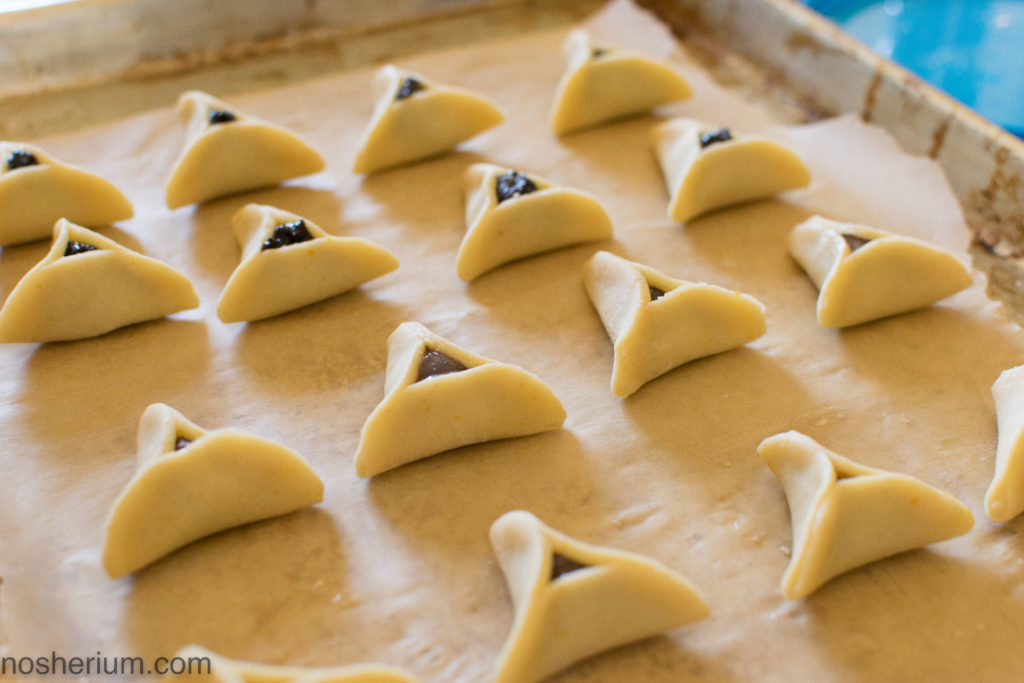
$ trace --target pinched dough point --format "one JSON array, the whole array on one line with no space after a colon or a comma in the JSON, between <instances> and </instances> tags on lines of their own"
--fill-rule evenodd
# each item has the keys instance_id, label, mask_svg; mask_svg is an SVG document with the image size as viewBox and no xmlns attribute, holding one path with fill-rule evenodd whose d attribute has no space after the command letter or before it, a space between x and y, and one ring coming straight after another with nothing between
<instances>
[{"instance_id":1,"label":"pinched dough point","mask_svg":"<svg viewBox=\"0 0 1024 683\"><path fill-rule=\"evenodd\" d=\"M972 280L968 268L953 254L914 239L887 233L865 226L829 220L820 216L815 216L795 227L789 238L789 251L819 290L817 317L821 326L834 328L851 326L927 306L970 286Z\"/></svg>"},{"instance_id":2,"label":"pinched dough point","mask_svg":"<svg viewBox=\"0 0 1024 683\"><path fill-rule=\"evenodd\" d=\"M671 220L682 222L721 208L753 200L766 198L782 192L807 186L810 181L810 174L800 157L783 145L765 138L752 136L735 136L727 129L717 128L697 120L681 118L670 120L652 129L651 140L670 194L668 216Z\"/></svg>"},{"instance_id":3,"label":"pinched dough point","mask_svg":"<svg viewBox=\"0 0 1024 683\"><path fill-rule=\"evenodd\" d=\"M505 263L574 244L611 238L613 230L611 220L606 211L593 196L575 189L555 186L538 176L491 164L473 164L466 172L466 214L467 230L457 254L456 265L458 277L467 282Z\"/></svg>"},{"instance_id":4,"label":"pinched dough point","mask_svg":"<svg viewBox=\"0 0 1024 683\"><path fill-rule=\"evenodd\" d=\"M242 259L226 285L218 304L218 317L225 323L257 320L281 314L339 294L392 271L398 267L398 260L384 248L361 238L346 238L330 236L316 224L297 215L267 205L249 204L235 214L233 222L242 251ZM289 235L296 229L305 231L300 239Z\"/></svg>"},{"instance_id":5,"label":"pinched dough point","mask_svg":"<svg viewBox=\"0 0 1024 683\"><path fill-rule=\"evenodd\" d=\"M866 467L832 452L801 433L791 431L765 439L758 448L758 453L782 483L790 507L793 531L792 558L782 580L782 594L790 600L805 597L831 579L856 567L906 551L962 535L973 527L973 518L969 510L952 496L909 476Z\"/></svg>"},{"instance_id":6,"label":"pinched dough point","mask_svg":"<svg viewBox=\"0 0 1024 683\"><path fill-rule=\"evenodd\" d=\"M190 681L200 683L417 683L417 679L403 670L383 664L362 664L334 667L296 667L267 665L225 658L197 645L189 645L177 652L175 658L181 667L191 667L190 671L180 674L165 674L162 681L184 683Z\"/></svg>"},{"instance_id":7,"label":"pinched dough point","mask_svg":"<svg viewBox=\"0 0 1024 683\"><path fill-rule=\"evenodd\" d=\"M370 477L410 462L461 446L498 439L527 435L560 428L566 416L563 406L546 385L534 375L518 367L472 354L416 323L407 322L399 326L389 338L384 398L364 424L354 464L359 477Z\"/></svg>"},{"instance_id":8,"label":"pinched dough point","mask_svg":"<svg viewBox=\"0 0 1024 683\"><path fill-rule=\"evenodd\" d=\"M269 186L291 178L319 172L326 166L323 158L309 145L290 131L248 115L218 99L200 91L188 91L179 98L178 106L188 128L185 148L176 161L166 188L166 204L171 209L243 191Z\"/></svg>"},{"instance_id":9,"label":"pinched dough point","mask_svg":"<svg viewBox=\"0 0 1024 683\"><path fill-rule=\"evenodd\" d=\"M985 496L985 510L988 517L997 522L1009 521L1024 511L1024 365L1003 371L992 387L998 423L998 438L994 476Z\"/></svg>"},{"instance_id":10,"label":"pinched dough point","mask_svg":"<svg viewBox=\"0 0 1024 683\"><path fill-rule=\"evenodd\" d=\"M61 219L54 227L54 241L50 252L20 280L0 310L0 342L41 342L75 340L99 335L124 326L161 317L198 306L199 301L191 283L186 277L166 264L128 249L95 232Z\"/></svg>"},{"instance_id":11,"label":"pinched dough point","mask_svg":"<svg viewBox=\"0 0 1024 683\"><path fill-rule=\"evenodd\" d=\"M153 404L146 409L139 426L137 472L114 504L107 522L102 564L112 578L118 578L142 568L177 549L206 536L244 524L288 513L322 501L323 483L300 455L278 444L235 429L205 431L165 404Z\"/></svg>"},{"instance_id":12,"label":"pinched dough point","mask_svg":"<svg viewBox=\"0 0 1024 683\"><path fill-rule=\"evenodd\" d=\"M505 118L494 104L474 92L433 82L419 74L400 70L391 64L381 68L374 77L373 87L376 100L372 118L358 148L353 169L354 173L371 173L392 167L422 160L451 150L459 143L501 123Z\"/></svg>"},{"instance_id":13,"label":"pinched dough point","mask_svg":"<svg viewBox=\"0 0 1024 683\"><path fill-rule=\"evenodd\" d=\"M97 227L133 217L133 207L125 195L109 181L84 169L55 160L39 147L19 142L0 141L0 247L45 238L52 235L55 223L62 218L84 226Z\"/></svg>"},{"instance_id":14,"label":"pinched dough point","mask_svg":"<svg viewBox=\"0 0 1024 683\"><path fill-rule=\"evenodd\" d=\"M583 543L546 526L530 512L515 511L504 514L491 527L490 538L514 603L515 622L497 663L496 683L533 683L595 654L705 618L710 610L701 595L685 578L648 557Z\"/></svg>"},{"instance_id":15,"label":"pinched dough point","mask_svg":"<svg viewBox=\"0 0 1024 683\"><path fill-rule=\"evenodd\" d=\"M709 284L677 280L646 266L629 261L601 250L584 267L584 280L588 294L614 344L615 353L611 387L614 395L624 397L633 393L645 383L686 362L735 348L762 336L766 329L764 306L751 296ZM652 289L657 297L652 302Z\"/></svg>"},{"instance_id":16,"label":"pinched dough point","mask_svg":"<svg viewBox=\"0 0 1024 683\"><path fill-rule=\"evenodd\" d=\"M595 47L584 30L575 30L567 37L564 50L567 58L567 70L559 83L550 119L553 130L558 135L602 124L617 119L646 112L663 104L688 99L691 95L691 88L684 78L667 66L644 55L626 51Z\"/></svg>"}]
</instances>

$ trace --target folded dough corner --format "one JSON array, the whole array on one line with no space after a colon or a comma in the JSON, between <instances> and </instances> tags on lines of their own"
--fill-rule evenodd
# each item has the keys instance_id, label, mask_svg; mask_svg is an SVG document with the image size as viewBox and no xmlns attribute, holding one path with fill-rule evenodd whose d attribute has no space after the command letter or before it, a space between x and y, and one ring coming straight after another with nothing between
<instances>
[{"instance_id":1,"label":"folded dough corner","mask_svg":"<svg viewBox=\"0 0 1024 683\"><path fill-rule=\"evenodd\" d=\"M95 232L61 219L54 227L54 242L48 254L19 281L0 310L0 343L66 341L96 336L124 326L161 317L198 306L199 300L189 279L164 263L133 251Z\"/></svg>"},{"instance_id":2,"label":"folded dough corner","mask_svg":"<svg viewBox=\"0 0 1024 683\"><path fill-rule=\"evenodd\" d=\"M637 391L643 384L687 362L732 349L759 338L766 332L765 306L751 296L713 285L674 279L650 267L629 261L605 251L598 251L584 266L584 281L587 292L614 346L614 362L610 389L615 396L625 397Z\"/></svg>"},{"instance_id":3,"label":"folded dough corner","mask_svg":"<svg viewBox=\"0 0 1024 683\"><path fill-rule=\"evenodd\" d=\"M550 389L536 376L521 368L473 354L430 331L419 323L405 322L389 336L384 398L364 423L354 463L358 477L370 477L411 462L458 447L498 439L522 436L560 428L566 416L563 406Z\"/></svg>"},{"instance_id":4,"label":"folded dough corner","mask_svg":"<svg viewBox=\"0 0 1024 683\"><path fill-rule=\"evenodd\" d=\"M295 214L268 205L248 204L234 215L233 224L242 252L242 260L227 282L218 304L218 317L225 323L256 320L278 315L339 294L392 271L398 267L398 260L384 248L364 239L331 236L315 223Z\"/></svg>"},{"instance_id":5,"label":"folded dough corner","mask_svg":"<svg viewBox=\"0 0 1024 683\"><path fill-rule=\"evenodd\" d=\"M526 511L511 511L494 522L489 536L508 585L515 610L514 624L498 660L495 683L533 683L597 653L652 636L707 617L710 609L696 588L682 576L650 558L628 552L582 543L543 524L537 517Z\"/></svg>"},{"instance_id":6,"label":"folded dough corner","mask_svg":"<svg viewBox=\"0 0 1024 683\"><path fill-rule=\"evenodd\" d=\"M248 115L209 94L198 91L187 91L178 100L179 111L187 123L186 143L171 172L166 188L166 205L172 209L243 191L274 185L285 180L318 172L325 168L325 162L318 152L295 134L281 127Z\"/></svg>"},{"instance_id":7,"label":"folded dough corner","mask_svg":"<svg viewBox=\"0 0 1024 683\"><path fill-rule=\"evenodd\" d=\"M359 664L336 667L297 667L268 665L229 659L197 645L189 645L177 652L174 659L179 668L190 667L180 674L167 673L161 680L171 683L186 683L191 681L197 683L417 683L418 679L396 667L380 664Z\"/></svg>"},{"instance_id":8,"label":"folded dough corner","mask_svg":"<svg viewBox=\"0 0 1024 683\"><path fill-rule=\"evenodd\" d=\"M892 234L861 225L830 220L820 216L814 216L795 227L789 237L789 251L819 290L817 305L817 320L823 327L834 328L851 326L925 307L970 286L972 279L968 268L953 254L915 239Z\"/></svg>"},{"instance_id":9,"label":"folded dough corner","mask_svg":"<svg viewBox=\"0 0 1024 683\"><path fill-rule=\"evenodd\" d=\"M987 516L994 521L1001 522L1009 521L1024 511L1024 366L1019 366L1002 372L992 386L998 425L998 436L993 479L986 493L984 503Z\"/></svg>"},{"instance_id":10,"label":"folded dough corner","mask_svg":"<svg viewBox=\"0 0 1024 683\"><path fill-rule=\"evenodd\" d=\"M685 79L668 66L645 55L629 51L594 45L586 31L578 29L569 33L563 48L567 63L567 69L558 85L550 119L553 130L558 136L625 117L644 113L661 105L690 98L692 91Z\"/></svg>"},{"instance_id":11,"label":"folded dough corner","mask_svg":"<svg viewBox=\"0 0 1024 683\"><path fill-rule=\"evenodd\" d=\"M793 530L793 548L790 562L782 580L782 593L788 600L805 597L836 576L871 562L964 534L974 525L970 510L953 497L909 476L864 466L828 450L806 435L791 431L767 438L758 446L758 453L782 484L789 504Z\"/></svg>"},{"instance_id":12,"label":"folded dough corner","mask_svg":"<svg viewBox=\"0 0 1024 683\"><path fill-rule=\"evenodd\" d=\"M392 65L385 65L375 74L372 84L375 101L373 114L357 150L353 168L354 173L370 173L426 159L452 150L457 144L501 123L505 117L496 106L479 94L463 89L434 82L419 74L399 69Z\"/></svg>"},{"instance_id":13,"label":"folded dough corner","mask_svg":"<svg viewBox=\"0 0 1024 683\"><path fill-rule=\"evenodd\" d=\"M611 238L613 230L611 220L604 208L592 195L572 188L556 186L541 177L497 165L481 163L468 167L465 178L467 231L457 253L456 266L458 277L467 282L505 263L574 244Z\"/></svg>"},{"instance_id":14,"label":"folded dough corner","mask_svg":"<svg viewBox=\"0 0 1024 683\"><path fill-rule=\"evenodd\" d=\"M102 564L112 578L118 578L138 570L181 547L216 532L291 512L323 501L323 483L300 455L281 445L234 428L206 432L166 404L150 404L140 420L138 438L138 466L135 475L116 500L107 521Z\"/></svg>"},{"instance_id":15,"label":"folded dough corner","mask_svg":"<svg viewBox=\"0 0 1024 683\"><path fill-rule=\"evenodd\" d=\"M4 246L42 239L52 235L54 224L62 218L87 227L99 227L133 217L133 207L125 195L109 181L87 170L56 160L39 147L22 142L0 141L0 246Z\"/></svg>"},{"instance_id":16,"label":"folded dough corner","mask_svg":"<svg viewBox=\"0 0 1024 683\"><path fill-rule=\"evenodd\" d=\"M810 181L810 173L798 155L780 143L760 136L736 136L727 128L718 128L694 119L677 118L658 125L651 131L651 142L663 173L670 196L668 216L673 221L684 222L711 211L749 201L770 197L782 192L807 186Z\"/></svg>"}]
</instances>

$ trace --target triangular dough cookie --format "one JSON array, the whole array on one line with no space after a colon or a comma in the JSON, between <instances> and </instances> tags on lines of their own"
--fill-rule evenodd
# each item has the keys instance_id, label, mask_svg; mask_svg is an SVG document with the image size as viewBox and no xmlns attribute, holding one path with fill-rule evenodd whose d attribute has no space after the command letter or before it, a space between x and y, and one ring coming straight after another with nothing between
<instances>
[{"instance_id":1,"label":"triangular dough cookie","mask_svg":"<svg viewBox=\"0 0 1024 683\"><path fill-rule=\"evenodd\" d=\"M567 70L559 83L551 116L551 125L557 136L620 118L646 112L663 104L688 99L691 95L690 85L671 68L647 56L629 51L594 46L585 30L575 30L570 33L563 48L567 63Z\"/></svg>"},{"instance_id":2,"label":"triangular dough cookie","mask_svg":"<svg viewBox=\"0 0 1024 683\"><path fill-rule=\"evenodd\" d=\"M90 227L103 226L133 217L133 207L123 193L109 181L87 170L58 161L37 146L18 142L0 141L0 247L45 238L52 234L54 224L60 217Z\"/></svg>"},{"instance_id":3,"label":"triangular dough cookie","mask_svg":"<svg viewBox=\"0 0 1024 683\"><path fill-rule=\"evenodd\" d=\"M501 516L491 527L490 537L515 607L515 621L498 661L495 683L532 683L602 651L640 640L706 617L710 610L701 595L685 578L650 558L619 550L585 544L546 526L530 512L514 511Z\"/></svg>"},{"instance_id":4,"label":"triangular dough cookie","mask_svg":"<svg viewBox=\"0 0 1024 683\"><path fill-rule=\"evenodd\" d=\"M651 134L652 143L671 196L667 214L671 220L682 222L717 209L748 201L769 197L781 192L807 186L810 180L810 173L798 155L781 144L760 136L736 136L727 128L719 128L696 120L680 118L655 126Z\"/></svg>"},{"instance_id":5,"label":"triangular dough cookie","mask_svg":"<svg viewBox=\"0 0 1024 683\"><path fill-rule=\"evenodd\" d=\"M361 664L337 667L311 668L267 665L228 659L196 645L189 645L175 654L175 667L187 669L182 674L167 674L161 679L168 682L225 683L417 683L418 679L398 668L381 664Z\"/></svg>"},{"instance_id":6,"label":"triangular dough cookie","mask_svg":"<svg viewBox=\"0 0 1024 683\"><path fill-rule=\"evenodd\" d=\"M599 202L590 194L571 188L555 186L538 176L491 164L480 163L468 167L465 177L467 231L459 248L456 264L458 277L467 282L503 264L525 257L582 242L606 239L612 237L613 227L610 218Z\"/></svg>"},{"instance_id":7,"label":"triangular dough cookie","mask_svg":"<svg viewBox=\"0 0 1024 683\"><path fill-rule=\"evenodd\" d=\"M138 466L135 475L116 500L107 521L103 565L110 576L119 579L196 540L229 528L281 515L322 501L323 483L300 455L278 444L233 428L206 432L166 404L150 404L140 420L138 438Z\"/></svg>"},{"instance_id":8,"label":"triangular dough cookie","mask_svg":"<svg viewBox=\"0 0 1024 683\"><path fill-rule=\"evenodd\" d=\"M368 173L425 159L451 150L459 143L501 123L505 117L492 103L474 92L433 82L419 74L398 69L392 65L386 65L375 74L372 85L376 101L371 120L359 146L353 168L354 173Z\"/></svg>"},{"instance_id":9,"label":"triangular dough cookie","mask_svg":"<svg viewBox=\"0 0 1024 683\"><path fill-rule=\"evenodd\" d=\"M795 227L789 237L789 251L820 291L817 303L817 319L822 326L832 328L851 326L930 305L969 286L972 281L968 268L951 253L912 238L895 235L860 225L833 221L817 215Z\"/></svg>"},{"instance_id":10,"label":"triangular dough cookie","mask_svg":"<svg viewBox=\"0 0 1024 683\"><path fill-rule=\"evenodd\" d=\"M536 376L521 368L473 354L431 332L421 324L408 322L400 325L389 338L384 398L364 424L354 464L359 477L370 477L410 462L461 446L498 439L527 435L560 428L566 416L563 406L548 387Z\"/></svg>"},{"instance_id":11,"label":"triangular dough cookie","mask_svg":"<svg viewBox=\"0 0 1024 683\"><path fill-rule=\"evenodd\" d=\"M866 467L834 453L800 432L790 431L764 440L758 447L759 454L783 485L790 508L793 531L792 558L782 580L782 593L788 600L805 597L831 579L849 570L886 557L964 534L974 525L971 511L951 496L909 476Z\"/></svg>"},{"instance_id":12,"label":"triangular dough cookie","mask_svg":"<svg viewBox=\"0 0 1024 683\"><path fill-rule=\"evenodd\" d=\"M234 230L243 251L242 260L225 286L217 308L219 318L225 323L256 320L281 314L344 292L396 269L399 262L389 251L365 239L330 236L316 224L297 215L267 205L249 204L235 214L233 220Z\"/></svg>"},{"instance_id":13,"label":"triangular dough cookie","mask_svg":"<svg viewBox=\"0 0 1024 683\"><path fill-rule=\"evenodd\" d=\"M614 396L624 397L633 393L645 383L686 362L735 348L762 336L766 331L765 307L751 296L713 285L677 280L646 266L629 261L605 251L598 251L584 266L584 281L588 294L614 344L614 362L611 386Z\"/></svg>"},{"instance_id":14,"label":"triangular dough cookie","mask_svg":"<svg viewBox=\"0 0 1024 683\"><path fill-rule=\"evenodd\" d=\"M50 252L20 280L0 310L0 342L40 342L72 340L96 336L127 325L157 318L199 306L199 301L191 283L186 277L166 264L128 249L95 232L61 219L54 227L54 241Z\"/></svg>"},{"instance_id":15,"label":"triangular dough cookie","mask_svg":"<svg viewBox=\"0 0 1024 683\"><path fill-rule=\"evenodd\" d=\"M992 387L998 426L998 438L994 476L985 496L985 512L993 521L1002 522L1009 521L1024 511L1024 365L1003 371Z\"/></svg>"},{"instance_id":16,"label":"triangular dough cookie","mask_svg":"<svg viewBox=\"0 0 1024 683\"><path fill-rule=\"evenodd\" d=\"M273 185L285 180L318 172L326 166L322 157L304 141L288 130L248 115L209 94L198 91L182 93L178 101L178 108L187 123L186 147L176 161L166 188L166 204L172 209L234 193Z\"/></svg>"}]
</instances>

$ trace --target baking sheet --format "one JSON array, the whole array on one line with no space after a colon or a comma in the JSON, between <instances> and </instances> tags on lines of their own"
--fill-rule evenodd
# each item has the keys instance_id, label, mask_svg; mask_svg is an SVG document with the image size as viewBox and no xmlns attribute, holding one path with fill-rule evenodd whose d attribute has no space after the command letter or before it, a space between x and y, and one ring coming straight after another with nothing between
<instances>
[{"instance_id":1,"label":"baking sheet","mask_svg":"<svg viewBox=\"0 0 1024 683\"><path fill-rule=\"evenodd\" d=\"M885 133L849 118L774 132L798 149L813 170L813 186L780 199L727 210L681 226L665 220L666 191L646 138L654 117L639 118L557 140L547 131L546 110L563 67L560 30L405 59L402 66L488 94L507 112L508 122L446 157L364 179L347 171L370 110L369 69L231 99L243 109L301 132L328 160L328 171L278 187L171 212L162 206L163 182L183 140L183 128L170 108L39 143L58 157L99 170L120 185L136 204L136 218L104 233L180 268L193 279L204 305L198 310L75 343L0 347L0 423L5 505L0 513L0 617L9 655L168 656L193 641L228 657L311 666L377 660L405 667L427 681L484 681L511 624L512 608L486 535L497 516L518 507L585 541L646 553L685 574L704 592L713 611L710 619L587 661L564 674L559 681L796 680L1001 680L1024 665L1016 635L1024 626L1024 522L987 522L980 505L993 468L996 431L989 386L1001 370L1024 362L1022 335L983 294L983 283L925 310L843 331L819 329L814 319L815 291L785 251L784 236L814 211L924 238L963 253L968 237L955 200L933 161L905 156ZM98 562L107 510L134 470L135 431L146 404L165 401L207 429L235 425L303 452L328 485L322 506L205 539L122 581L107 579ZM957 496L973 509L977 525L967 536L850 572L803 601L784 601L778 591L792 536L783 491L754 451L761 439L792 427L863 463L912 474ZM362 481L350 465L363 421L382 396L386 337L405 320L416 320L476 353L521 365L547 381L569 411L565 430L466 448ZM610 395L611 346L581 286L581 264L601 247L678 276L740 289L767 304L768 334L745 348L689 364L620 401ZM215 301L239 257L229 217L249 201L275 204L338 234L366 237L392 250L403 264L397 271L348 294L260 324L223 325L215 317ZM454 256L464 230L461 175L470 162L499 162L595 193L617 226L614 241L571 248L509 265L465 286L454 274ZM677 63L693 84L695 99L664 109L756 132L773 126L761 105L721 90L690 63L661 25L626 2L615 2L589 22L595 34L615 45L641 48ZM4 296L49 247L42 243L0 250L0 283Z\"/></svg>"}]
</instances>

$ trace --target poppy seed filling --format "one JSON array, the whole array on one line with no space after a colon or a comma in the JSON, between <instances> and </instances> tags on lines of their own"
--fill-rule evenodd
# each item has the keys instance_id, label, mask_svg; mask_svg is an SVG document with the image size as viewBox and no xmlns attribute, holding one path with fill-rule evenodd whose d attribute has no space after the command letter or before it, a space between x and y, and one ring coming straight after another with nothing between
<instances>
[{"instance_id":1,"label":"poppy seed filling","mask_svg":"<svg viewBox=\"0 0 1024 683\"><path fill-rule=\"evenodd\" d=\"M716 143L726 142L732 139L732 134L728 128L719 128L703 132L700 136L700 144L702 149Z\"/></svg>"},{"instance_id":2,"label":"poppy seed filling","mask_svg":"<svg viewBox=\"0 0 1024 683\"><path fill-rule=\"evenodd\" d=\"M97 247L91 244L86 243L73 240L68 240L64 254L65 257L97 250Z\"/></svg>"},{"instance_id":3,"label":"poppy seed filling","mask_svg":"<svg viewBox=\"0 0 1024 683\"><path fill-rule=\"evenodd\" d=\"M10 153L6 160L7 169L12 171L20 168L38 165L38 159L30 152L23 150L15 150Z\"/></svg>"},{"instance_id":4,"label":"poppy seed filling","mask_svg":"<svg viewBox=\"0 0 1024 683\"><path fill-rule=\"evenodd\" d=\"M514 197L531 193L538 190L537 185L530 179L526 176L516 171L512 170L498 176L496 182L496 194L498 203Z\"/></svg>"},{"instance_id":5,"label":"poppy seed filling","mask_svg":"<svg viewBox=\"0 0 1024 683\"><path fill-rule=\"evenodd\" d=\"M227 123L236 121L237 119L236 115L227 110L215 109L210 112L208 119L210 124L213 125Z\"/></svg>"},{"instance_id":6,"label":"poppy seed filling","mask_svg":"<svg viewBox=\"0 0 1024 683\"><path fill-rule=\"evenodd\" d=\"M262 245L261 250L276 249L285 246L306 241L312 240L313 236L309 232L303 220L299 220L291 223L282 224L275 227L272 235L265 240Z\"/></svg>"},{"instance_id":7,"label":"poppy seed filling","mask_svg":"<svg viewBox=\"0 0 1024 683\"><path fill-rule=\"evenodd\" d=\"M426 89L426 86L421 82L416 79L407 76L402 82L395 97L396 102L397 101L403 100L418 92Z\"/></svg>"}]
</instances>

